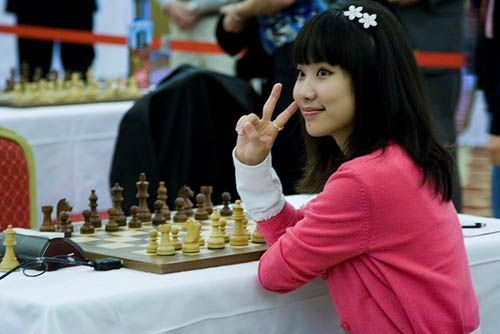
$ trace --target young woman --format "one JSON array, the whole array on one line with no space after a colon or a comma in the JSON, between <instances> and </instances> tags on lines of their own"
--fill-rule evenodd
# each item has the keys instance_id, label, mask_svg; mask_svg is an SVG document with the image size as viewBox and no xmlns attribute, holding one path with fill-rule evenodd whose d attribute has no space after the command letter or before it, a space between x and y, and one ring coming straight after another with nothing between
<instances>
[{"instance_id":1,"label":"young woman","mask_svg":"<svg viewBox=\"0 0 500 334\"><path fill-rule=\"evenodd\" d=\"M242 117L236 125L238 136L234 156L238 191L249 213L258 223L258 229L270 247L260 260L258 276L263 288L279 293L291 291L320 275L327 281L331 296L346 332L363 334L418 333L479 333L478 304L471 281L461 229L456 211L451 201L454 170L452 157L437 141L433 131L417 65L402 28L395 17L375 2L354 1L341 11L331 10L315 16L305 24L294 43L294 55L297 66L297 79L294 90L294 102L273 120L272 114L282 86L276 85L263 109L262 117L253 114ZM298 211L287 203L281 192L281 184L271 165L270 150L276 137L297 109L303 116L307 149L305 174L298 186L301 191L320 194Z\"/></svg>"}]
</instances>

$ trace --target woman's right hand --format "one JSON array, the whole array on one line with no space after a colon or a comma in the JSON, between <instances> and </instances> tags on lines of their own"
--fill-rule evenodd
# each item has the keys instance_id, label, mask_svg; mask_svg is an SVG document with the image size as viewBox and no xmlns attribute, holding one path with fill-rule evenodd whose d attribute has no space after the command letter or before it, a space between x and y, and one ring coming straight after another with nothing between
<instances>
[{"instance_id":1,"label":"woman's right hand","mask_svg":"<svg viewBox=\"0 0 500 334\"><path fill-rule=\"evenodd\" d=\"M272 122L271 120L276 104L280 96L282 88L282 84L275 84L270 95L263 108L263 114L261 118L254 114L245 115L240 118L237 123L236 128L238 135L235 154L237 159L242 163L251 166L260 164L266 157L269 153L279 132L285 125L298 108L296 102L292 102L287 109L282 112Z\"/></svg>"}]
</instances>

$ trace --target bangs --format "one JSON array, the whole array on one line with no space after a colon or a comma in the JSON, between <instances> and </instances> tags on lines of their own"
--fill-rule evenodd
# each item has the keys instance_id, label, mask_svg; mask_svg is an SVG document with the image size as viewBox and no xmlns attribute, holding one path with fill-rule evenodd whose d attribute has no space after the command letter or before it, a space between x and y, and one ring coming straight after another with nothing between
<instances>
[{"instance_id":1,"label":"bangs","mask_svg":"<svg viewBox=\"0 0 500 334\"><path fill-rule=\"evenodd\" d=\"M374 45L370 36L363 30L359 24L353 24L344 16L342 11L332 10L328 10L310 19L303 27L296 38L294 42L292 54L294 65L304 64L304 65L322 62L326 62L333 66L339 65L350 72L352 70L354 58L359 54L359 48L365 48L374 49Z\"/></svg>"}]
</instances>

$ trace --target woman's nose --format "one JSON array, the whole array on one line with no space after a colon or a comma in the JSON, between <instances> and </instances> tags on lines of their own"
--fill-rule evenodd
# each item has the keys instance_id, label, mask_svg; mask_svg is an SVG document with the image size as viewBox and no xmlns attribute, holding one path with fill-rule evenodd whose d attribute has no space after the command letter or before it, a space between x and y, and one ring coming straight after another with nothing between
<instances>
[{"instance_id":1,"label":"woman's nose","mask_svg":"<svg viewBox=\"0 0 500 334\"><path fill-rule=\"evenodd\" d=\"M305 100L314 100L316 97L316 92L313 85L312 84L309 80L305 80L301 82L296 84L295 89L295 99L298 100L302 99Z\"/></svg>"}]
</instances>

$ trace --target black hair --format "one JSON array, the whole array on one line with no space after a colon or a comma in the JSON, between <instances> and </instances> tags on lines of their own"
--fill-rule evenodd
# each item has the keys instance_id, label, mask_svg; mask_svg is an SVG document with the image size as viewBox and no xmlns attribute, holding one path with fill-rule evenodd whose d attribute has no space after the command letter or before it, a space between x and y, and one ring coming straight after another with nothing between
<instances>
[{"instance_id":1,"label":"black hair","mask_svg":"<svg viewBox=\"0 0 500 334\"><path fill-rule=\"evenodd\" d=\"M390 11L373 1L358 1L351 1L346 7L339 10L328 10L311 18L303 27L294 42L293 53L294 64L309 64L323 62L339 66L350 75L355 102L354 126L343 153L332 137L312 137L305 133L306 153L307 161L303 176L296 188L302 192L317 192L321 191L328 177L344 162L385 148L392 141L401 146L423 171L423 185L429 176L433 181L436 194L441 194L443 200L448 201L452 198L454 182L454 164L452 154L438 142L432 123L426 95L424 91L422 74L418 68L414 55L402 26ZM377 26L364 27L357 19L351 20L343 13L350 5L363 7L363 13L376 14Z\"/></svg>"}]
</instances>

